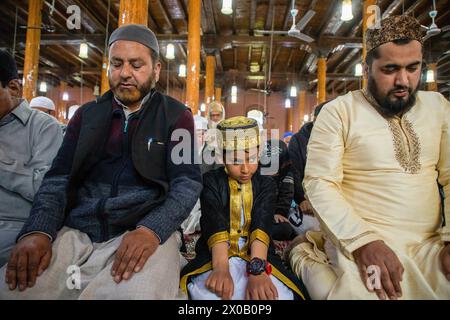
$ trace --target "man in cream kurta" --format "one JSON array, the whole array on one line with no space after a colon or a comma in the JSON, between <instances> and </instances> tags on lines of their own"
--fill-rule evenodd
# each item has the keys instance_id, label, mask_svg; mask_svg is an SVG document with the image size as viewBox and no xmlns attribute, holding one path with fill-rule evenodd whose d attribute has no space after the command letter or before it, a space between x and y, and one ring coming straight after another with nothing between
<instances>
[{"instance_id":1,"label":"man in cream kurta","mask_svg":"<svg viewBox=\"0 0 450 320\"><path fill-rule=\"evenodd\" d=\"M322 232L308 232L305 241L294 247L290 253L291 267L303 281L313 299L374 299L378 298L403 299L450 299L449 241L450 237L450 132L450 104L440 93L419 91L406 93L408 87L418 88L420 73L414 60L408 61L406 66L402 65L404 57L413 57L410 53L419 48L420 39L409 35L410 44L385 43L395 40L398 35L394 35L386 41L376 39L374 47L385 44L378 54L381 60L387 58L388 63L381 68L384 75L376 75L376 62L370 63L369 88L348 93L325 105L315 124L308 147L308 157L304 185L307 196L321 224ZM390 76L397 71L401 80L396 79L394 89L383 98L391 98L392 105L380 98L381 87L389 81L383 78L383 83L374 84L372 80ZM405 96L415 96L410 105L398 104L406 108L395 114L389 114L385 106L392 107ZM444 226L438 183L442 186L446 197L444 205L447 224ZM377 255L381 263L367 265ZM395 52L405 52L400 60L396 60ZM419 73L416 84L410 83L414 77L415 72ZM384 246L382 251L375 252L374 246ZM403 22L396 20L397 26Z\"/></svg>"}]
</instances>

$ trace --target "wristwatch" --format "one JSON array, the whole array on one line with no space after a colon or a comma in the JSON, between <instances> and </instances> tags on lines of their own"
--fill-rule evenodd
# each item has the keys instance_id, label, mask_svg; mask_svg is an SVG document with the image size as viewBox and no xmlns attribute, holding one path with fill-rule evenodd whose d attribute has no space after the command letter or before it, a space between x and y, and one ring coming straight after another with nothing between
<instances>
[{"instance_id":1,"label":"wristwatch","mask_svg":"<svg viewBox=\"0 0 450 320\"><path fill-rule=\"evenodd\" d=\"M270 275L272 270L269 262L265 260L258 258L254 257L250 262L247 262L247 275L259 275L264 272L268 275Z\"/></svg>"}]
</instances>

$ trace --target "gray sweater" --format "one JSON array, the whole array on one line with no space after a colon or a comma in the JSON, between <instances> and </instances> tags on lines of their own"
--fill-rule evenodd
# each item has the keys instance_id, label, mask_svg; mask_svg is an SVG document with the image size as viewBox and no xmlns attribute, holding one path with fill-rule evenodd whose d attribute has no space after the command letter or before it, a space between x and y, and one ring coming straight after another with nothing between
<instances>
[{"instance_id":1,"label":"gray sweater","mask_svg":"<svg viewBox=\"0 0 450 320\"><path fill-rule=\"evenodd\" d=\"M20 105L0 120L0 221L11 221L24 222L29 215L34 195L37 191L45 174L49 168L62 142L63 136L60 125L56 119L43 112L29 108L27 101L23 100Z\"/></svg>"}]
</instances>

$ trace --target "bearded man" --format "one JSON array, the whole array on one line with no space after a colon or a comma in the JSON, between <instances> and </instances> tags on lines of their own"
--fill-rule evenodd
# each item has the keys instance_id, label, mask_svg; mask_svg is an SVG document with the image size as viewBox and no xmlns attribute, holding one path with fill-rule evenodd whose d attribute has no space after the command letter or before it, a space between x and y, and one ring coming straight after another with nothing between
<instances>
[{"instance_id":1,"label":"bearded man","mask_svg":"<svg viewBox=\"0 0 450 320\"><path fill-rule=\"evenodd\" d=\"M172 131L179 129L187 130L190 135L190 145L194 151L195 128L191 112L179 102L156 91L153 87L159 78L160 68L158 42L153 32L144 25L125 25L115 30L109 38L109 66L108 74L111 90L96 101L88 103L78 109L70 122L62 145L36 196L29 218L19 235L8 264L0 272L7 279L0 284L0 299L173 299L178 295L180 266L180 238L177 230L194 206L202 188L199 166L194 164L193 151L190 163L175 164L170 154L177 143L171 140Z\"/></svg>"},{"instance_id":2,"label":"bearded man","mask_svg":"<svg viewBox=\"0 0 450 320\"><path fill-rule=\"evenodd\" d=\"M411 16L391 16L381 21L381 29L368 29L366 36L367 54L365 69L368 85L367 89L350 92L326 104L316 120L308 146L308 155L304 183L306 194L321 225L322 232L307 232L305 240L293 248L289 255L292 268L303 280L313 299L450 299L450 287L450 104L440 93L419 91L422 70L423 46L421 27L418 21ZM444 188L445 200L441 200L438 183ZM445 220L441 211L441 201L445 201Z\"/></svg>"}]
</instances>

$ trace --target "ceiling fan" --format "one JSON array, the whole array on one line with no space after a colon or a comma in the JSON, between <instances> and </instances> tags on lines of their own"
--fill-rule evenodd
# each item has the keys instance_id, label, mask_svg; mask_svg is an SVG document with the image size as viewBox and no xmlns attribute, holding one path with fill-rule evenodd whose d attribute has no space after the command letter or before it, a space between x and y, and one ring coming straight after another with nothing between
<instances>
[{"instance_id":1,"label":"ceiling fan","mask_svg":"<svg viewBox=\"0 0 450 320\"><path fill-rule=\"evenodd\" d=\"M301 20L296 24L295 19L299 11L295 8L294 4L294 0L292 2L292 7L290 11L293 21L291 28L287 31L262 30L255 30L254 29L255 33L266 34L286 34L289 36L294 37L309 43L315 41L313 38L301 32L306 26L315 14L316 12L312 10L308 10Z\"/></svg>"},{"instance_id":2,"label":"ceiling fan","mask_svg":"<svg viewBox=\"0 0 450 320\"><path fill-rule=\"evenodd\" d=\"M449 30L450 30L450 25L448 25L442 28L440 28L436 25L435 20L436 17L438 12L437 12L435 4L435 0L433 0L433 8L434 9L429 12L429 16L431 17L432 21L431 25L429 27L421 25L426 30L426 34L423 38L424 42L425 41L431 37L440 34L441 32L445 32Z\"/></svg>"},{"instance_id":3,"label":"ceiling fan","mask_svg":"<svg viewBox=\"0 0 450 320\"><path fill-rule=\"evenodd\" d=\"M260 84L259 80L258 80L256 88L251 88L248 90L265 94L266 96L270 96L271 92L272 92L271 85L271 81L269 81L266 83L265 84L265 88L263 89L260 88ZM265 77L264 78L265 80Z\"/></svg>"}]
</instances>

